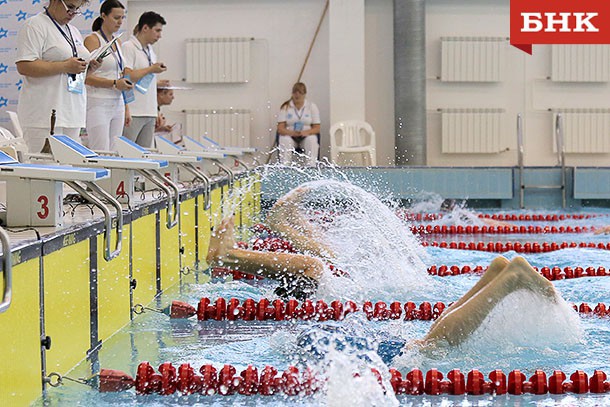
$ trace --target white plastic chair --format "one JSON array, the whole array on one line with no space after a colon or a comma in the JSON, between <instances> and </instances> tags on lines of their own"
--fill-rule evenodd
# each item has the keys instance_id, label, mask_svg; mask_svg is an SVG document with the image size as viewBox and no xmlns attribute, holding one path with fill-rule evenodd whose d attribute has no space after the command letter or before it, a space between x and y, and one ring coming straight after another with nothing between
<instances>
[{"instance_id":1,"label":"white plastic chair","mask_svg":"<svg viewBox=\"0 0 610 407\"><path fill-rule=\"evenodd\" d=\"M356 154L361 157L364 165L376 166L376 152L375 154L376 142L375 133L370 124L363 121L350 120L339 122L333 125L330 130L331 158L335 164L339 164L339 157L343 154ZM350 159L349 163L354 165L354 161Z\"/></svg>"},{"instance_id":2,"label":"white plastic chair","mask_svg":"<svg viewBox=\"0 0 610 407\"><path fill-rule=\"evenodd\" d=\"M21 126L19 120L17 113L12 111L6 111L11 121L12 127L13 125L14 134L15 134L17 138L23 139L23 131Z\"/></svg>"},{"instance_id":3,"label":"white plastic chair","mask_svg":"<svg viewBox=\"0 0 610 407\"><path fill-rule=\"evenodd\" d=\"M27 152L27 145L22 137L15 137L7 128L0 127L0 147L13 147L15 151Z\"/></svg>"}]
</instances>

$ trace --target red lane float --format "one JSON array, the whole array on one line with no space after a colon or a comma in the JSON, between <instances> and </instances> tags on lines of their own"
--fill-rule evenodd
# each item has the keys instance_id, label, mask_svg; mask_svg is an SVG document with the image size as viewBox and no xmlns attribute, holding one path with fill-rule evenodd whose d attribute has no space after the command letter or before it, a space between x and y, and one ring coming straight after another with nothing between
<instances>
[{"instance_id":1,"label":"red lane float","mask_svg":"<svg viewBox=\"0 0 610 407\"><path fill-rule=\"evenodd\" d=\"M178 313L170 314L170 318L188 318L188 315L197 315L197 319L201 321L213 320L218 321L267 321L302 320L325 321L342 321L349 313L364 312L369 320L418 320L428 321L437 319L449 305L442 302L423 302L419 305L410 301L403 303L396 301L389 304L382 301L375 302L367 301L360 306L352 301L343 302L336 300L328 304L323 300L306 300L301 303L294 299L285 301L280 299L273 300L263 299L257 302L253 299L247 299L242 302L235 298L228 299L218 298L213 301L205 296L199 302L196 312L185 314ZM610 317L610 306L599 302L593 309L588 303L573 304L573 308L581 314L589 316L604 317ZM192 307L186 303L182 303L181 308ZM181 301L173 301L173 305Z\"/></svg>"},{"instance_id":2,"label":"red lane float","mask_svg":"<svg viewBox=\"0 0 610 407\"><path fill-rule=\"evenodd\" d=\"M420 244L425 247L436 247L452 249L480 251L495 252L495 253L502 252L514 251L518 253L537 253L550 252L567 248L591 248L605 250L610 250L610 243L580 242L563 242L559 243L553 242L527 242L523 243L519 242L473 242L437 241L427 242L425 241Z\"/></svg>"},{"instance_id":3,"label":"red lane float","mask_svg":"<svg viewBox=\"0 0 610 407\"><path fill-rule=\"evenodd\" d=\"M544 277L551 281L587 277L591 277L610 276L610 271L603 266L595 267L574 267L566 266L563 269L557 266L550 267L546 266L541 268L532 267ZM487 266L471 266L465 265L460 267L456 265L449 266L445 265L433 265L427 269L428 274L444 277L449 276L453 276L465 274L482 274L487 270Z\"/></svg>"},{"instance_id":4,"label":"red lane float","mask_svg":"<svg viewBox=\"0 0 610 407\"><path fill-rule=\"evenodd\" d=\"M576 220L582 220L608 216L604 214L479 214L478 217L481 218L512 222L517 221L525 221L529 222L534 221L540 221L553 222L564 221L569 219ZM444 213L410 213L406 211L397 211L396 214L400 219L410 221L415 221L419 222L424 221L433 221L441 219L444 215Z\"/></svg>"},{"instance_id":5,"label":"red lane float","mask_svg":"<svg viewBox=\"0 0 610 407\"><path fill-rule=\"evenodd\" d=\"M212 365L202 365L198 372L188 363L181 364L177 370L170 362L163 363L156 372L148 362L143 362L138 366L135 380L123 372L118 370L102 369L100 376L105 383L121 383L121 386L104 386L100 383L100 392L118 392L134 387L138 395L156 394L167 395L178 393L183 395L198 394L209 396L238 394L248 396L257 394L267 396L278 394L283 394L288 396L311 395L323 388L324 380L315 377L311 369L306 367L301 371L292 365L281 374L275 367L267 366L259 373L257 368L250 365L239 373L233 365L225 364L219 371ZM528 381L526 375L519 370L513 370L507 375L501 370L493 370L486 381L484 374L475 368L465 375L458 368L448 372L445 380L443 373L434 368L425 373L418 369L413 369L404 376L397 369L389 368L390 384L396 395L483 395L490 394L499 396L507 394L514 395L532 394L536 395L573 393L577 394L610 392L610 384L607 380L607 374L600 370L595 370L590 378L583 370L578 370L570 375L569 380L564 372L556 370L547 378L545 371L537 369ZM376 376L380 385L384 387L382 376L378 370L373 368L371 372ZM354 373L354 377L359 377L361 373Z\"/></svg>"},{"instance_id":6,"label":"red lane float","mask_svg":"<svg viewBox=\"0 0 610 407\"><path fill-rule=\"evenodd\" d=\"M431 225L414 225L409 227L413 234L424 235L461 235L484 234L567 234L592 233L597 229L593 226L558 226L535 226L531 225L527 226L523 225L486 225L482 226L474 225Z\"/></svg>"}]
</instances>

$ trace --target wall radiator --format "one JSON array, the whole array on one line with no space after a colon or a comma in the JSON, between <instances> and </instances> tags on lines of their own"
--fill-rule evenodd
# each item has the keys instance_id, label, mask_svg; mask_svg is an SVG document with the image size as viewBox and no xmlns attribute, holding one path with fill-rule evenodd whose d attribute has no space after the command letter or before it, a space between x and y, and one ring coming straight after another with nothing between
<instances>
[{"instance_id":1,"label":"wall radiator","mask_svg":"<svg viewBox=\"0 0 610 407\"><path fill-rule=\"evenodd\" d=\"M499 37L441 37L441 81L454 82L497 82L501 81L502 71L502 63L507 42L505 38Z\"/></svg>"},{"instance_id":2,"label":"wall radiator","mask_svg":"<svg viewBox=\"0 0 610 407\"><path fill-rule=\"evenodd\" d=\"M186 132L185 134L198 140L203 137L207 137L226 147L250 147L250 129L251 115L250 110L240 109L210 109L206 110L185 110L186 116Z\"/></svg>"},{"instance_id":3,"label":"wall radiator","mask_svg":"<svg viewBox=\"0 0 610 407\"><path fill-rule=\"evenodd\" d=\"M193 83L243 83L249 81L250 73L250 45L252 38L206 38L186 39L186 81Z\"/></svg>"},{"instance_id":4,"label":"wall radiator","mask_svg":"<svg viewBox=\"0 0 610 407\"><path fill-rule=\"evenodd\" d=\"M557 150L555 136L555 122L558 112L562 116L565 153L610 153L610 109L562 109L554 112L553 117L553 139L554 153Z\"/></svg>"},{"instance_id":5,"label":"wall radiator","mask_svg":"<svg viewBox=\"0 0 610 407\"><path fill-rule=\"evenodd\" d=\"M610 45L552 45L552 65L551 80L558 82L608 82L610 79Z\"/></svg>"},{"instance_id":6,"label":"wall radiator","mask_svg":"<svg viewBox=\"0 0 610 407\"><path fill-rule=\"evenodd\" d=\"M505 112L505 110L497 108L481 109L472 108L470 109L440 109L442 118L442 153L496 153L507 150L507 146L501 146L502 134Z\"/></svg>"}]
</instances>

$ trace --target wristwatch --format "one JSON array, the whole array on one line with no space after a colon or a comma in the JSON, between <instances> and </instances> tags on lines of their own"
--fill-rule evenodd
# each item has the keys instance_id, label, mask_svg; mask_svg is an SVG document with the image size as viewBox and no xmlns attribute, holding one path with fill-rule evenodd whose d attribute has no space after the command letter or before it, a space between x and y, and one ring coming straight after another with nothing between
<instances>
[{"instance_id":1,"label":"wristwatch","mask_svg":"<svg viewBox=\"0 0 610 407\"><path fill-rule=\"evenodd\" d=\"M113 80L113 86L112 84L113 89L117 89L117 80L115 80L117 79Z\"/></svg>"}]
</instances>

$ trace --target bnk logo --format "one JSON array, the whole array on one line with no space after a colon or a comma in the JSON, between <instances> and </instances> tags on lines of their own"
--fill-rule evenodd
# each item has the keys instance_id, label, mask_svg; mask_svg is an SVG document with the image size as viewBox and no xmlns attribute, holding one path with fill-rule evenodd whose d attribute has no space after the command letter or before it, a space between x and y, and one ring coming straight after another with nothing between
<instances>
[{"instance_id":1,"label":"bnk logo","mask_svg":"<svg viewBox=\"0 0 610 407\"><path fill-rule=\"evenodd\" d=\"M532 44L610 44L610 2L595 0L510 0L510 40L511 44L527 53L532 54Z\"/></svg>"}]
</instances>

